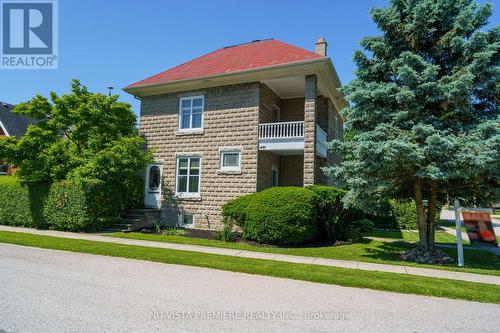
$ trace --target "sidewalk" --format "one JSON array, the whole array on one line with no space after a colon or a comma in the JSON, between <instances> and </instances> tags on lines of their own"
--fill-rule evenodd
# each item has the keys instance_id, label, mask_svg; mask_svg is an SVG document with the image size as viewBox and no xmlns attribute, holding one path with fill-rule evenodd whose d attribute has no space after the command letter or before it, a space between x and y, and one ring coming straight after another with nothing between
<instances>
[{"instance_id":1,"label":"sidewalk","mask_svg":"<svg viewBox=\"0 0 500 333\"><path fill-rule=\"evenodd\" d=\"M127 239L108 237L97 234L74 233L48 230L41 230L17 227L0 226L0 231L4 231L17 232L56 237L94 241L119 244L187 251L249 258L271 260L283 262L298 263L364 270L396 273L439 278L451 279L500 285L500 276L494 276L462 272L450 271L409 266L382 264L354 261L331 259L286 255L258 252L194 245Z\"/></svg>"}]
</instances>

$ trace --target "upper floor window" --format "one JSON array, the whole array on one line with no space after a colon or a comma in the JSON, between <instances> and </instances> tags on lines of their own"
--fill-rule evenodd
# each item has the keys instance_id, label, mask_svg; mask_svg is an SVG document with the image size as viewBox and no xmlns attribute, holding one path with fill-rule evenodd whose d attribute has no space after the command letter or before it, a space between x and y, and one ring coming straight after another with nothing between
<instances>
[{"instance_id":1,"label":"upper floor window","mask_svg":"<svg viewBox=\"0 0 500 333\"><path fill-rule=\"evenodd\" d=\"M182 130L201 129L203 126L203 118L204 100L204 96L192 96L190 97L182 97L180 100L179 123L179 129Z\"/></svg>"}]
</instances>

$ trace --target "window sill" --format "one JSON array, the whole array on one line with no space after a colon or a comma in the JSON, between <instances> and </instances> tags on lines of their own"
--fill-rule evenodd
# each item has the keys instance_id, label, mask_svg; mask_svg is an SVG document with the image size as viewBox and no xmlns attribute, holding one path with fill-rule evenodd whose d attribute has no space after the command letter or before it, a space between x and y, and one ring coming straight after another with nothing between
<instances>
[{"instance_id":1,"label":"window sill","mask_svg":"<svg viewBox=\"0 0 500 333\"><path fill-rule=\"evenodd\" d=\"M175 133L176 136L195 135L202 135L204 134L204 130L202 129L186 129L184 130L177 130Z\"/></svg>"},{"instance_id":2,"label":"window sill","mask_svg":"<svg viewBox=\"0 0 500 333\"><path fill-rule=\"evenodd\" d=\"M240 169L219 169L218 171L217 169L217 174L228 175L238 175L242 174L242 170Z\"/></svg>"},{"instance_id":3,"label":"window sill","mask_svg":"<svg viewBox=\"0 0 500 333\"><path fill-rule=\"evenodd\" d=\"M201 201L201 195L199 194L177 194L176 193L175 198L179 200L192 201Z\"/></svg>"}]
</instances>

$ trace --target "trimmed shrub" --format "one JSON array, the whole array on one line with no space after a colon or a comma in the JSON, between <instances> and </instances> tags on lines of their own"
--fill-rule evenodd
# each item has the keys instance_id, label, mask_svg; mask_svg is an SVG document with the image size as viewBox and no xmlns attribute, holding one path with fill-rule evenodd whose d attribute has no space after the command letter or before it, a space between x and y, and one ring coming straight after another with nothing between
<instances>
[{"instance_id":1,"label":"trimmed shrub","mask_svg":"<svg viewBox=\"0 0 500 333\"><path fill-rule=\"evenodd\" d=\"M32 227L42 227L46 226L42 213L48 191L48 186L44 184L36 184L22 185L17 177L13 176L0 176L0 224L13 226Z\"/></svg>"},{"instance_id":2,"label":"trimmed shrub","mask_svg":"<svg viewBox=\"0 0 500 333\"><path fill-rule=\"evenodd\" d=\"M296 244L311 240L318 236L318 231L316 219L317 215L312 201L314 194L311 190L299 187L274 187L255 194L246 203L246 214L244 215L243 236L246 239L254 240L260 243L277 244Z\"/></svg>"},{"instance_id":3,"label":"trimmed shrub","mask_svg":"<svg viewBox=\"0 0 500 333\"><path fill-rule=\"evenodd\" d=\"M224 220L224 224L234 224L242 228L244 227L245 219L246 221L247 208L250 203L257 194L253 193L242 196L236 198L229 201L223 205L221 213Z\"/></svg>"},{"instance_id":4,"label":"trimmed shrub","mask_svg":"<svg viewBox=\"0 0 500 333\"><path fill-rule=\"evenodd\" d=\"M44 216L51 229L70 231L76 232L85 231L85 232L101 230L119 221L122 211L126 208L126 204L134 201L120 192L120 188L111 187L96 179L80 179L78 180L70 180L57 182L52 185L50 191L44 210Z\"/></svg>"},{"instance_id":5,"label":"trimmed shrub","mask_svg":"<svg viewBox=\"0 0 500 333\"><path fill-rule=\"evenodd\" d=\"M101 181L94 179L86 179L59 181L51 185L39 184L32 184L22 185L16 177L0 177L0 224L7 225L29 227L47 227L52 229L77 232L84 231L98 231L119 221L121 212L125 209L130 207L142 197L137 193L142 192L143 184L139 177L130 180L131 184L120 186L107 186Z\"/></svg>"}]
</instances>

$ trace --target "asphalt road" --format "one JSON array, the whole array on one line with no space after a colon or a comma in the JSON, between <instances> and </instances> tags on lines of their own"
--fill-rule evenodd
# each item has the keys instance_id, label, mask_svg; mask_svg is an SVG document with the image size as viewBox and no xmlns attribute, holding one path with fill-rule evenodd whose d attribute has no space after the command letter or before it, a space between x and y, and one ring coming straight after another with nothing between
<instances>
[{"instance_id":1,"label":"asphalt road","mask_svg":"<svg viewBox=\"0 0 500 333\"><path fill-rule=\"evenodd\" d=\"M380 332L497 332L500 325L500 305L484 304L446 299L408 295L320 284L183 266L170 265L124 259L39 249L0 244L0 332L140 332L151 331L174 332L331 332L361 331Z\"/></svg>"}]
</instances>

